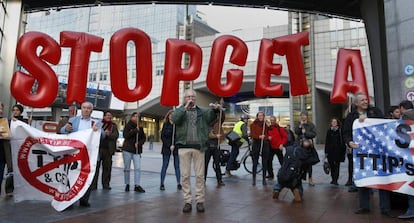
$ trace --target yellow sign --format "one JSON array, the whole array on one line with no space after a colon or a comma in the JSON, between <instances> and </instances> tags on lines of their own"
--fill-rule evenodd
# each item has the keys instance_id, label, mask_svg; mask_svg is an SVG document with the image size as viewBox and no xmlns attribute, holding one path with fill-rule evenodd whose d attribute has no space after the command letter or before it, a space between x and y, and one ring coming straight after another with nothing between
<instances>
[{"instance_id":1,"label":"yellow sign","mask_svg":"<svg viewBox=\"0 0 414 223\"><path fill-rule=\"evenodd\" d=\"M408 89L414 88L414 77L408 77L405 81L405 87Z\"/></svg>"}]
</instances>

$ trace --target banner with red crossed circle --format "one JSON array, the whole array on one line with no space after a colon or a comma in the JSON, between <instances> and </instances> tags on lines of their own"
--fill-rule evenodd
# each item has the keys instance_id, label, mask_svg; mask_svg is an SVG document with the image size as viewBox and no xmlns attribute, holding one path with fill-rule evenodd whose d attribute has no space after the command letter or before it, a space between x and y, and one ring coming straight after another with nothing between
<instances>
[{"instance_id":1,"label":"banner with red crossed circle","mask_svg":"<svg viewBox=\"0 0 414 223\"><path fill-rule=\"evenodd\" d=\"M63 135L43 132L24 123L19 121L11 121L11 144L13 157L14 179L15 188L14 195L16 201L29 200L52 200L52 206L58 211L62 211L81 198L87 190L93 179L95 172L100 140L100 131L94 131L90 129L75 132L68 135Z\"/></svg>"}]
</instances>

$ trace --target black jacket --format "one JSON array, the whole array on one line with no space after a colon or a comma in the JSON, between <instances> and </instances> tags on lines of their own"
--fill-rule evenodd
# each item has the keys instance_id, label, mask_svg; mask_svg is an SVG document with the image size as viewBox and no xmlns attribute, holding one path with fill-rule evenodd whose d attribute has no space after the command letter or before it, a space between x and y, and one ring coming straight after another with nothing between
<instances>
[{"instance_id":1,"label":"black jacket","mask_svg":"<svg viewBox=\"0 0 414 223\"><path fill-rule=\"evenodd\" d=\"M137 125L131 121L129 121L126 125L123 132L123 135L125 139L124 142L123 150L133 153L137 154L141 154L142 152L142 147L146 139L146 136L144 132L142 127L140 127L138 132ZM136 145L137 139L137 133L138 135L138 146L136 149L135 143Z\"/></svg>"},{"instance_id":2,"label":"black jacket","mask_svg":"<svg viewBox=\"0 0 414 223\"><path fill-rule=\"evenodd\" d=\"M163 125L161 133L162 147L161 154L166 155L170 155L171 153L170 147L172 144L173 135L173 131L174 125L169 122L167 122L163 124ZM179 148L175 147L173 152L175 156L176 155L178 154L178 149Z\"/></svg>"},{"instance_id":3,"label":"black jacket","mask_svg":"<svg viewBox=\"0 0 414 223\"><path fill-rule=\"evenodd\" d=\"M359 118L359 114L357 110L356 109L354 110L348 114L344 122L342 133L343 133L343 138L345 143L349 146L349 142L352 141L353 141L353 132L352 128L354 120L358 119ZM375 107L373 107L369 106L367 110L367 117L370 118L384 118L384 116L381 110Z\"/></svg>"},{"instance_id":4,"label":"black jacket","mask_svg":"<svg viewBox=\"0 0 414 223\"><path fill-rule=\"evenodd\" d=\"M346 148L342 138L342 130L339 128L336 130L329 128L326 135L325 148L325 154L327 154L327 157L329 161L342 162L346 161L345 160L345 156Z\"/></svg>"}]
</instances>

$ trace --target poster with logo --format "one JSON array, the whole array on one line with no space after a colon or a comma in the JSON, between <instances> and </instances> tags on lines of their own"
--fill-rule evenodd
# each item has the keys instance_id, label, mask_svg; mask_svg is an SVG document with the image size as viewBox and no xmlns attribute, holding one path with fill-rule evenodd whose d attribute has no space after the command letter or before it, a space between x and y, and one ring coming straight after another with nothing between
<instances>
[{"instance_id":1,"label":"poster with logo","mask_svg":"<svg viewBox=\"0 0 414 223\"><path fill-rule=\"evenodd\" d=\"M5 118L0 118L0 139L8 139L12 136L11 135L9 127L8 120Z\"/></svg>"},{"instance_id":2,"label":"poster with logo","mask_svg":"<svg viewBox=\"0 0 414 223\"><path fill-rule=\"evenodd\" d=\"M366 187L375 188L392 191L405 194L414 195L414 142L413 138L414 132L414 121L410 120L375 119L367 118L364 122L354 121L353 126L353 141L358 144L358 148L353 150L354 162L354 176L355 184L359 187Z\"/></svg>"},{"instance_id":3,"label":"poster with logo","mask_svg":"<svg viewBox=\"0 0 414 223\"><path fill-rule=\"evenodd\" d=\"M91 129L83 130L66 135L43 132L20 121L11 121L11 144L13 157L14 179L14 197L16 202L27 200L42 200L51 201L52 206L58 211L64 210L82 197L89 187L92 182L95 173L97 156L99 148L100 130L94 131Z\"/></svg>"}]
</instances>

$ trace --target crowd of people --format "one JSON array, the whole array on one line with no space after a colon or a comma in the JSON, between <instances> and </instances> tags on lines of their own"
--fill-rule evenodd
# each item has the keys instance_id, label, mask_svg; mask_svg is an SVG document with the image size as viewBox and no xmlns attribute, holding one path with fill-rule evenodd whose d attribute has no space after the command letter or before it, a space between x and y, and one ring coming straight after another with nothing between
<instances>
[{"instance_id":1,"label":"crowd of people","mask_svg":"<svg viewBox=\"0 0 414 223\"><path fill-rule=\"evenodd\" d=\"M280 126L276 117L272 116L267 118L265 112L259 111L253 121L249 123L249 116L242 115L233 128L227 136L222 126L226 118L221 103L217 103L208 108L199 107L196 103L196 91L188 90L184 93L183 104L166 113L161 132L162 150L162 164L160 174L160 190L166 190L165 180L170 159L172 155L175 172L176 188L182 191L184 204L182 211L187 213L192 211L193 203L192 189L190 179L192 166L195 174L195 202L197 212L205 212L205 184L211 158L218 188L225 186L224 176L231 177L240 165L237 160L241 146L245 143L251 144L252 168L252 186L256 186L259 160L262 165L261 181L264 186L274 180L272 198L277 200L282 189L287 188L293 192L295 202L301 202L304 195L302 181L308 180L309 186L315 186L312 176L312 166L320 161L315 145L316 125L310 121L307 110L300 113L300 121L291 129L290 125ZM324 159L326 174L330 173L332 185L339 185L340 164L348 158L348 179L345 185L349 187L349 192L358 192L359 200L359 207L354 213L365 214L370 212L370 197L373 189L356 186L353 180L353 152L359 145L353 141L352 125L355 119L362 123L367 118L384 118L410 120L414 120L414 108L411 101L403 101L397 106L391 106L386 116L379 109L369 105L367 95L360 93L355 95L353 104L342 124L341 119L335 117L331 119L325 136ZM101 129L101 136L95 177L91 185L80 201L81 206L90 207L89 196L92 190L98 189L98 177L102 168L101 182L103 190L110 190L112 158L116 150L116 142L119 135L118 126L112 120L114 115L109 111L104 112L103 120L92 119L93 104L84 101L81 105L81 115L76 117L76 106L69 106L69 117L60 119L57 130L57 134L67 134L89 128L96 130ZM125 192L130 191L131 162L133 162L134 190L139 193L146 193L140 182L140 165L143 146L147 138L143 128L140 124L140 113L133 112L122 133L125 140L121 150L124 166L124 174ZM13 195L13 170L10 143L8 139L0 139L0 183L5 175L5 192L8 197ZM391 217L390 192L379 189L381 214ZM29 124L31 120L22 118L23 106L16 103L12 110L13 117L9 120L21 120ZM224 142L231 146L224 174L221 170L223 155L221 146ZM408 210L400 218L414 218L414 196L408 196ZM273 160L276 155L280 167L276 172L273 168ZM0 118L3 117L3 104L0 103Z\"/></svg>"}]
</instances>

